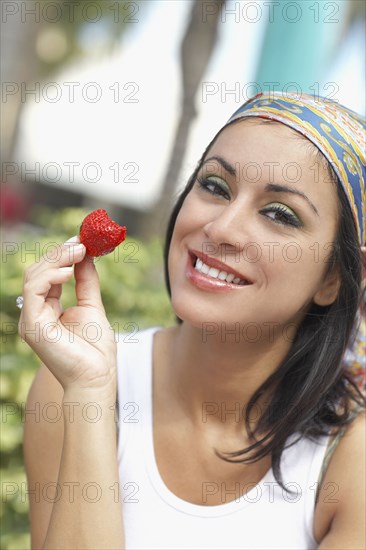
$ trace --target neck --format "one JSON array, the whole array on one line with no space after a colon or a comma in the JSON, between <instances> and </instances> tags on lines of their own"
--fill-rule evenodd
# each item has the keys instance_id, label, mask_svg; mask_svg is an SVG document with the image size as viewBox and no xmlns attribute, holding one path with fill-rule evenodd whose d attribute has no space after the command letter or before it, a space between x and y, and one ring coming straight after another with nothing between
<instances>
[{"instance_id":1,"label":"neck","mask_svg":"<svg viewBox=\"0 0 366 550\"><path fill-rule=\"evenodd\" d=\"M243 338L236 329L225 334L219 331L207 333L183 322L180 326L171 329L171 348L167 356L171 358L166 374L172 397L190 419L193 424L197 426L207 423L220 427L231 425L234 432L243 433L243 411L254 393L277 368L288 352L291 345L290 339L273 334L271 338L254 341L253 335ZM258 406L264 405L269 400L269 392L259 397ZM258 418L258 407L254 415Z\"/></svg>"}]
</instances>

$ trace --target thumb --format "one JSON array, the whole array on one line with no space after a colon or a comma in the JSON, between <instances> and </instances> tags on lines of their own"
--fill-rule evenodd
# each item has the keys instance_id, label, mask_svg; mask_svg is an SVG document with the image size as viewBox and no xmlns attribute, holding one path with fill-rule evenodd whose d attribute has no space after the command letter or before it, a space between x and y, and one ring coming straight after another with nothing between
<instances>
[{"instance_id":1,"label":"thumb","mask_svg":"<svg viewBox=\"0 0 366 550\"><path fill-rule=\"evenodd\" d=\"M104 312L104 307L102 301L100 289L99 277L92 257L86 255L81 262L75 265L74 271L75 275L75 289L78 306L94 307Z\"/></svg>"}]
</instances>

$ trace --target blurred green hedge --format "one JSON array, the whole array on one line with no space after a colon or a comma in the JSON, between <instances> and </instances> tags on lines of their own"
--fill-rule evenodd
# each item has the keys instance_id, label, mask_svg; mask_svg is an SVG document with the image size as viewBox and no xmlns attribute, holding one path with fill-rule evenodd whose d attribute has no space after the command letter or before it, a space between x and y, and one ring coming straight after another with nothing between
<instances>
[{"instance_id":1,"label":"blurred green hedge","mask_svg":"<svg viewBox=\"0 0 366 550\"><path fill-rule=\"evenodd\" d=\"M2 494L0 515L1 531L1 549L6 550L25 550L30 548L28 513L28 502L22 452L23 425L22 410L39 361L33 352L17 335L18 310L15 305L15 299L21 293L23 274L26 267L39 259L40 255L47 252L52 243L61 243L78 233L81 221L88 212L78 208L71 208L54 212L43 208L34 211L35 225L23 230L13 231L9 240L3 239L2 244L1 324L2 351L0 380L2 417L1 444L1 478ZM162 243L157 240L144 243L128 235L126 240L110 255L97 259L96 264L100 279L103 299L109 321L116 332L130 332L135 328L141 330L150 326L167 326L176 323L164 285ZM74 303L74 293L73 280L64 285L62 303L65 308Z\"/></svg>"}]
</instances>

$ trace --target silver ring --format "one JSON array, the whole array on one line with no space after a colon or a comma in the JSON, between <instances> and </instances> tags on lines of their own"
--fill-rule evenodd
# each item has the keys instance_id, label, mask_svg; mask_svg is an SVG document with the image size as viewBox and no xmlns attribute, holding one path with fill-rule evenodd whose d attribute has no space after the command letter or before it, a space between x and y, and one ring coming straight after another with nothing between
<instances>
[{"instance_id":1,"label":"silver ring","mask_svg":"<svg viewBox=\"0 0 366 550\"><path fill-rule=\"evenodd\" d=\"M18 296L16 299L16 306L20 309L24 308L23 307L24 301L23 296Z\"/></svg>"}]
</instances>

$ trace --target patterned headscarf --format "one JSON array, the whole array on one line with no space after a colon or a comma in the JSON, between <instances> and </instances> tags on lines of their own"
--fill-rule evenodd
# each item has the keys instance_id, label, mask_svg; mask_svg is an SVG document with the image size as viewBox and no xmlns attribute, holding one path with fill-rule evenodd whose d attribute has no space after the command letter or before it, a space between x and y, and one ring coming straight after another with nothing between
<instances>
[{"instance_id":1,"label":"patterned headscarf","mask_svg":"<svg viewBox=\"0 0 366 550\"><path fill-rule=\"evenodd\" d=\"M278 121L294 129L302 134L314 144L324 155L331 164L339 178L347 197L355 219L360 244L364 245L366 238L366 194L365 185L366 177L365 144L365 119L359 115L336 102L322 97L314 97L304 93L300 95L279 92L261 93L248 100L232 115L227 124L231 123L236 120L248 117L260 117Z\"/></svg>"}]
</instances>

